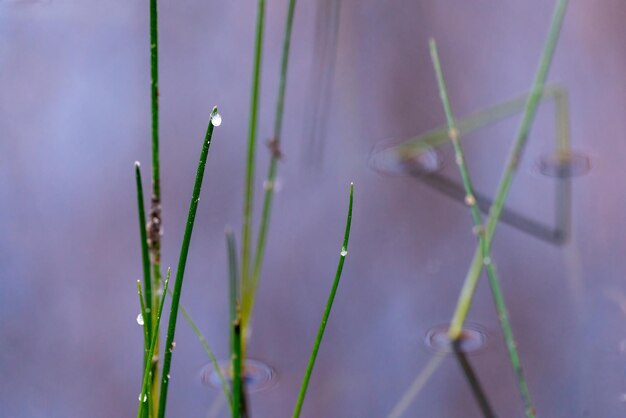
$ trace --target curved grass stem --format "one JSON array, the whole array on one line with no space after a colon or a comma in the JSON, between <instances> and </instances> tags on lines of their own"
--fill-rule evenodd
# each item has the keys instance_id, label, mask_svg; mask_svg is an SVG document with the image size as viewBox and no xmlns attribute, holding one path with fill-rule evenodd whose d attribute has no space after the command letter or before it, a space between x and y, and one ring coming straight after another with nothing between
<instances>
[{"instance_id":1,"label":"curved grass stem","mask_svg":"<svg viewBox=\"0 0 626 418\"><path fill-rule=\"evenodd\" d=\"M293 418L299 417L306 394L311 375L315 364L316 359L324 334L327 323L332 307L339 283L341 278L344 262L348 252L348 245L352 219L353 197L353 192L354 188L352 182L350 188L350 192L348 212L342 248L341 247L340 256L335 276L333 283L322 318L309 360L301 386L299 394L293 414Z\"/></svg>"},{"instance_id":2,"label":"curved grass stem","mask_svg":"<svg viewBox=\"0 0 626 418\"><path fill-rule=\"evenodd\" d=\"M183 237L172 298L166 341L160 392L159 399L158 418L164 418L166 406L169 381L169 374L171 365L172 353L174 346L174 340L183 281L187 258L195 220L205 168L212 137L214 126L210 117L205 137L202 144L202 149L197 169L196 176L188 213L186 226ZM214 107L211 115L217 114L217 108Z\"/></svg>"}]
</instances>

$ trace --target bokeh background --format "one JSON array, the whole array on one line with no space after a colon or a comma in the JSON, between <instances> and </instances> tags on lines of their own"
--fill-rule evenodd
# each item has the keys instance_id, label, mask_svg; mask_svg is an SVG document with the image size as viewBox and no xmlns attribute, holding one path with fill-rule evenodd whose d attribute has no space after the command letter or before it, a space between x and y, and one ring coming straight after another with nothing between
<instances>
[{"instance_id":1,"label":"bokeh background","mask_svg":"<svg viewBox=\"0 0 626 418\"><path fill-rule=\"evenodd\" d=\"M353 233L343 278L304 407L305 417L385 417L432 354L423 342L428 330L448 322L475 246L467 209L410 177L381 175L369 166L370 152L381 141L405 139L442 125L444 120L428 53L427 38L436 37L454 109L459 117L525 92L530 86L552 13L552 1L410 1L342 0L333 71L327 77L327 94L316 93L328 46L319 15L332 1L299 1L296 11L283 140L284 159L278 171L283 186L277 197L256 310L250 356L270 364L278 374L274 387L249 397L254 418L290 415L335 269L344 224L349 181L356 183ZM138 312L135 282L141 275L133 164L138 159L148 179L150 144L148 1L1 0L0 11L0 417L122 417L135 415L140 380L142 332L135 319ZM573 0L570 5L549 80L562 82L569 90L573 147L591 158L592 171L573 180L573 226L571 242L558 248L502 224L496 235L494 250L522 359L540 417L623 417L626 410L626 231L624 169L626 158L626 54L624 50L626 5L622 0ZM182 299L220 358L227 357L226 255L223 233L226 224L241 229L244 161L256 1L160 1L160 70L164 239L164 264L175 266L202 138L212 105L218 104L224 121L215 134L196 223ZM483 281L469 318L488 334L487 347L469 357L499 417L523 416L488 287ZM219 391L200 383L200 371L209 360L182 317L177 332L168 410L173 417L204 417ZM549 222L555 180L536 173L535 162L552 144L551 106L544 105L511 194L510 206ZM479 418L479 411L459 367L453 358L446 360L411 407L406 416ZM519 117L478 132L466 146L469 164L479 189L492 194ZM268 2L262 81L260 144L271 135L286 0ZM260 145L256 192L259 198L269 153ZM312 100L321 100L326 111L312 116ZM310 153L312 142L323 144L322 152ZM445 168L454 174L450 159Z\"/></svg>"}]
</instances>

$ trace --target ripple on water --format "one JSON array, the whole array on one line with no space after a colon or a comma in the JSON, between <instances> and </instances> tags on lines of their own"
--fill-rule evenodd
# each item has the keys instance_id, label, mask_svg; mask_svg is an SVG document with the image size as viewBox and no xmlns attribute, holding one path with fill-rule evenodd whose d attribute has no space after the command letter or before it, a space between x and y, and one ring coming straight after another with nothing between
<instances>
[{"instance_id":1,"label":"ripple on water","mask_svg":"<svg viewBox=\"0 0 626 418\"><path fill-rule=\"evenodd\" d=\"M386 143L375 146L370 155L369 163L370 167L382 174L397 175L425 176L440 171L443 165L441 156L437 150L430 147L426 147L411 149L396 145L392 145Z\"/></svg>"},{"instance_id":2,"label":"ripple on water","mask_svg":"<svg viewBox=\"0 0 626 418\"><path fill-rule=\"evenodd\" d=\"M458 343L459 350L464 353L469 353L477 351L485 347L487 340L487 334L482 328L474 324L466 324L461 333ZM433 328L426 333L425 342L429 349L441 353L449 353L454 352L452 342L448 336L448 325L441 325Z\"/></svg>"},{"instance_id":3,"label":"ripple on water","mask_svg":"<svg viewBox=\"0 0 626 418\"><path fill-rule=\"evenodd\" d=\"M273 368L260 361L251 359L244 360L243 371L243 379L246 389L249 393L262 391L269 389L274 386L277 380L277 376ZM201 374L201 380L203 384L221 389L221 383L217 372L211 363L203 368ZM227 381L230 382L232 379L231 365L230 361L226 360L219 363L220 370Z\"/></svg>"},{"instance_id":4,"label":"ripple on water","mask_svg":"<svg viewBox=\"0 0 626 418\"><path fill-rule=\"evenodd\" d=\"M589 155L577 152L571 151L570 152L560 153L553 153L544 155L539 158L536 164L536 167L539 173L548 177L559 178L568 178L580 176L587 174L591 168L591 163Z\"/></svg>"}]
</instances>

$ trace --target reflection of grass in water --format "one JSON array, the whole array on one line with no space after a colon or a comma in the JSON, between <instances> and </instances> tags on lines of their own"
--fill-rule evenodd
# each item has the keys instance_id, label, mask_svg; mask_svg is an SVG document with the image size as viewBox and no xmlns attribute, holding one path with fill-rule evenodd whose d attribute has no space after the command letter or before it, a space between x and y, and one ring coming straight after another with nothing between
<instances>
[{"instance_id":1,"label":"reflection of grass in water","mask_svg":"<svg viewBox=\"0 0 626 418\"><path fill-rule=\"evenodd\" d=\"M557 184L555 198L555 222L554 226L532 218L507 206L503 206L499 221L516 228L525 233L552 244L561 245L569 240L571 227L571 177L584 174L589 169L589 159L584 155L572 152L570 145L568 100L565 88L557 84L545 86L540 101L552 100L554 104L556 132L554 153L543 157L536 168L540 170L541 174L556 178ZM439 171L441 166L440 158L437 154L438 147L450 141L447 128L438 128L397 144L388 144L377 149L370 162L375 170L385 173L409 175L419 179L422 183L459 202L464 202L466 194L463 184ZM472 114L455 122L460 137L523 111L529 95L525 94ZM486 194L474 189L474 196L480 211L487 214L494 201Z\"/></svg>"},{"instance_id":2,"label":"reflection of grass in water","mask_svg":"<svg viewBox=\"0 0 626 418\"><path fill-rule=\"evenodd\" d=\"M304 137L306 141L305 151L303 157L304 162L313 165L321 165L323 156L328 116L331 106L331 99L337 56L341 8L341 0L318 0L316 8L314 43L314 59L307 94L304 125Z\"/></svg>"},{"instance_id":3,"label":"reflection of grass in water","mask_svg":"<svg viewBox=\"0 0 626 418\"><path fill-rule=\"evenodd\" d=\"M486 225L483 224L459 140L459 131L456 126L449 103L435 44L431 40L431 51L441 97L446 115L449 137L453 144L455 151L456 161L460 171L466 196L465 201L470 208L475 231L478 237L479 244L461 292L449 331L449 336L452 341L459 339L484 265L487 271L489 281L509 356L528 418L535 417L536 413L524 378L499 280L490 255L491 242L502 211L530 131L543 90L556 45L568 1L558 0L548 36L533 85L525 107L524 115L512 150L509 156L494 202L491 207ZM421 382L417 389L410 387L394 409L411 401L423 386ZM432 361L424 369L431 370ZM433 373L426 373L427 379ZM425 374L423 370L418 377Z\"/></svg>"}]
</instances>

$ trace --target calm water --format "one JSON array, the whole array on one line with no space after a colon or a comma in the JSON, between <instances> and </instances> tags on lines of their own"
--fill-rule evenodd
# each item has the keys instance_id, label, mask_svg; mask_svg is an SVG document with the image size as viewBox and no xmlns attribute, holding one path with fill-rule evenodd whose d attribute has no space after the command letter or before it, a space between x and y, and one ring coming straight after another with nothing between
<instances>
[{"instance_id":1,"label":"calm water","mask_svg":"<svg viewBox=\"0 0 626 418\"><path fill-rule=\"evenodd\" d=\"M284 128L284 159L278 172L283 188L277 196L249 354L274 368L278 383L249 397L254 417L281 417L290 415L338 259L350 180L356 185L352 237L343 277L304 408L305 417L385 417L434 354L425 342L428 332L448 323L475 246L468 209L413 176L381 174L370 166L371 150L388 141L401 141L443 125L444 120L428 53L427 38L436 37L455 112L461 117L525 92L531 83L553 7L548 1L402 1L343 0L335 56L327 55L333 47L316 27L317 2L300 2L297 7ZM150 125L147 1L0 1L0 376L0 415L8 417L121 417L135 414L139 388L142 334L137 322L136 281L141 274L134 192L134 160L140 160L148 177ZM626 4L619 0L580 0L571 3L549 80L562 82L569 92L572 147L590 162L590 171L572 179L572 224L570 241L558 246L503 223L497 231L493 250L530 389L541 418L620 417L626 413L626 230L624 172L626 157L626 55L623 46ZM219 105L222 121L211 149L182 298L220 358L227 356L226 258L223 231L227 224L240 228L255 2L162 2L160 9L164 265L175 265L201 141L213 104ZM554 135L553 104L543 105L507 205L528 218L553 226L560 169L549 164ZM467 356L495 413L501 417L523 416L487 282L482 281L469 319L486 335L485 346ZM219 391L201 383L207 358L186 323L179 323L167 411L174 417L206 416ZM453 356L444 360L404 416L480 418L481 412L457 360ZM470 134L464 142L475 185L486 197L492 196L519 119L514 117ZM262 145L271 134L286 0L268 3L259 139ZM456 176L453 156L447 147L441 148L441 174ZM257 197L261 191L269 152L260 144ZM335 63L333 71L321 77L319 61Z\"/></svg>"}]
</instances>

